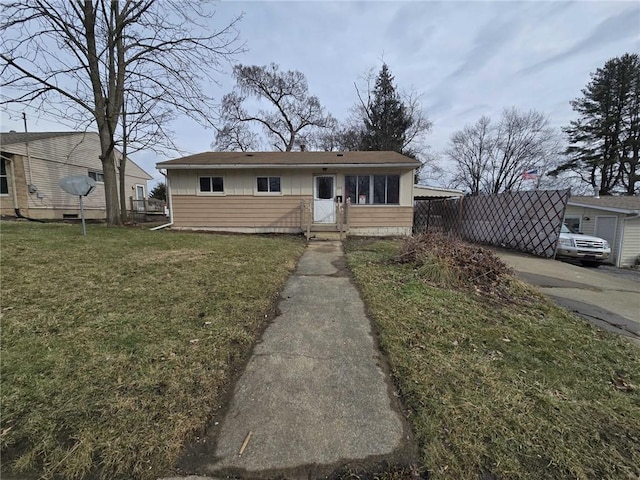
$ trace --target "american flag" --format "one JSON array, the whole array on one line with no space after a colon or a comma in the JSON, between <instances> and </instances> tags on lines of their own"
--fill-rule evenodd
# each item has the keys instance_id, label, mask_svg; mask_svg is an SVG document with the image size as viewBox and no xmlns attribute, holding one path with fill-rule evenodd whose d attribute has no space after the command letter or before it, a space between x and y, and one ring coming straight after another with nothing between
<instances>
[{"instance_id":1,"label":"american flag","mask_svg":"<svg viewBox=\"0 0 640 480\"><path fill-rule=\"evenodd\" d=\"M533 170L529 170L525 171L522 175L523 180L532 180L537 179L538 175L538 170L536 169L531 169Z\"/></svg>"}]
</instances>

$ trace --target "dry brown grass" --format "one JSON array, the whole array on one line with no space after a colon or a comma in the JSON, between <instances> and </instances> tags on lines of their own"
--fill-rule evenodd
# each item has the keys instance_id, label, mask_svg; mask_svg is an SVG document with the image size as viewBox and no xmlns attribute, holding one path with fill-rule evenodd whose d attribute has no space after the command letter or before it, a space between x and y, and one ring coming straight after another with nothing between
<instances>
[{"instance_id":1,"label":"dry brown grass","mask_svg":"<svg viewBox=\"0 0 640 480\"><path fill-rule=\"evenodd\" d=\"M460 275L422 268L430 262L455 270L451 265L458 262L440 255L449 255L448 247L418 255L416 262L397 263L406 247L399 241L363 241L350 239L346 245L348 262L374 321L381 346L389 360L392 375L407 409L409 421L420 448L423 472L431 479L470 479L486 478L509 479L640 479L640 370L640 350L623 339L598 330L550 303L533 289L507 275L496 278L487 292L473 289L463 282L447 284L443 279ZM475 267L471 278L477 278L485 267ZM489 256L487 271L495 271L495 264ZM495 290L504 292L504 297L496 301ZM455 245L455 252L468 251ZM469 254L463 254L464 265Z\"/></svg>"},{"instance_id":2,"label":"dry brown grass","mask_svg":"<svg viewBox=\"0 0 640 480\"><path fill-rule=\"evenodd\" d=\"M1 354L2 423L1 428L2 468L19 474L33 472L46 478L79 479L89 475L104 478L155 478L167 472L190 436L202 429L218 405L222 390L249 351L271 311L279 291L303 249L302 239L291 237L233 236L150 231L141 229L111 229L97 225L89 225L87 238L80 235L78 225L2 223L0 227L2 313Z\"/></svg>"}]
</instances>

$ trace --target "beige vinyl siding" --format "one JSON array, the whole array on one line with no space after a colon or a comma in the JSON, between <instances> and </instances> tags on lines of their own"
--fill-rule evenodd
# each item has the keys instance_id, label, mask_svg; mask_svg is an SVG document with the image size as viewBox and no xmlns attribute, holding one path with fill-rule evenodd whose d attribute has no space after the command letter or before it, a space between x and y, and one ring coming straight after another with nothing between
<instances>
[{"instance_id":1,"label":"beige vinyl siding","mask_svg":"<svg viewBox=\"0 0 640 480\"><path fill-rule=\"evenodd\" d=\"M277 170L258 170L250 169L246 170L218 169L205 169L201 170L170 170L169 174L172 196L189 195L199 195L199 176L224 176L224 195L243 196L264 196L256 192L256 177L261 176L279 176L281 180L281 189L280 196L299 195L312 196L312 173L308 171L300 171L290 170L285 172Z\"/></svg>"},{"instance_id":2,"label":"beige vinyl siding","mask_svg":"<svg viewBox=\"0 0 640 480\"><path fill-rule=\"evenodd\" d=\"M169 170L169 176L172 196L187 195L199 195L199 188L198 177L203 176L224 176L224 195L238 195L251 196L256 195L256 176L281 176L281 196L291 195L306 196L313 196L313 178L317 175L336 175L336 196L344 196L345 175L369 175L400 174L400 205L409 206L413 205L413 171L405 169L363 169L346 169L338 171L330 168L325 171L313 169L292 169L288 170L270 169L208 169L186 170Z\"/></svg>"},{"instance_id":3,"label":"beige vinyl siding","mask_svg":"<svg viewBox=\"0 0 640 480\"><path fill-rule=\"evenodd\" d=\"M624 233L621 252L620 255L619 266L624 267L630 267L636 265L636 260L640 254L640 218L632 218L624 221Z\"/></svg>"},{"instance_id":4,"label":"beige vinyl siding","mask_svg":"<svg viewBox=\"0 0 640 480\"><path fill-rule=\"evenodd\" d=\"M277 196L250 196L244 195L222 196L176 195L172 196L173 204L174 226L179 227L249 227L253 228L266 227L277 227L300 228L301 222L301 201L304 197L299 195Z\"/></svg>"},{"instance_id":5,"label":"beige vinyl siding","mask_svg":"<svg viewBox=\"0 0 640 480\"><path fill-rule=\"evenodd\" d=\"M40 199L34 194L29 195L29 209L51 208L68 209L79 209L79 201L78 197L66 193L59 187L59 180L64 177L72 175L87 175L87 168L72 164L55 162L32 156L31 163L33 184L44 197ZM83 199L84 209L105 209L104 187L103 183L98 183L93 192ZM26 158L22 158L26 164Z\"/></svg>"},{"instance_id":6,"label":"beige vinyl siding","mask_svg":"<svg viewBox=\"0 0 640 480\"><path fill-rule=\"evenodd\" d=\"M21 143L2 145L3 152L12 153L17 165L22 164L23 178L18 171L16 178L18 194L24 188L24 203L18 198L22 213L38 218L61 218L64 213L79 214L79 199L66 193L59 186L59 179L71 175L87 175L89 170L102 172L103 168L100 159L100 143L97 133L77 133L79 134L46 138L29 142L30 161L26 155L26 144ZM93 192L82 200L89 218L104 218L105 212L104 184L99 182ZM125 189L128 205L128 197L134 194L134 185L139 184L146 186L147 180L152 178L134 162L128 161L126 166ZM37 188L37 193L25 194L29 182ZM117 162L122 154L116 150ZM5 201L1 209L5 214Z\"/></svg>"},{"instance_id":7,"label":"beige vinyl siding","mask_svg":"<svg viewBox=\"0 0 640 480\"><path fill-rule=\"evenodd\" d=\"M349 226L354 228L361 227L411 227L413 224L413 207L377 205L353 205L349 207Z\"/></svg>"},{"instance_id":8,"label":"beige vinyl siding","mask_svg":"<svg viewBox=\"0 0 640 480\"><path fill-rule=\"evenodd\" d=\"M27 183L22 159L19 155L14 155L11 161L6 160L6 166L8 190L8 194L0 196L0 214L12 216L15 215L15 208L19 208L22 214L27 216L29 215L28 204ZM17 205L14 205L14 192L13 194L14 183L16 189ZM15 174L15 181L12 179Z\"/></svg>"}]
</instances>

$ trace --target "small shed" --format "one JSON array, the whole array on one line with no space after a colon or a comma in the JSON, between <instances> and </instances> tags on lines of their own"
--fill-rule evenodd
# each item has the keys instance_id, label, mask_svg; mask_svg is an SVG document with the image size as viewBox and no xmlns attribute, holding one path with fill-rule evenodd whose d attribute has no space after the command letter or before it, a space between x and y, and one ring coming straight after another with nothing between
<instances>
[{"instance_id":1,"label":"small shed","mask_svg":"<svg viewBox=\"0 0 640 480\"><path fill-rule=\"evenodd\" d=\"M640 260L640 196L614 196L598 197L572 196L569 201L565 213L565 223L575 230L587 235L597 236L608 241L612 249L611 262L618 267L634 267Z\"/></svg>"}]
</instances>

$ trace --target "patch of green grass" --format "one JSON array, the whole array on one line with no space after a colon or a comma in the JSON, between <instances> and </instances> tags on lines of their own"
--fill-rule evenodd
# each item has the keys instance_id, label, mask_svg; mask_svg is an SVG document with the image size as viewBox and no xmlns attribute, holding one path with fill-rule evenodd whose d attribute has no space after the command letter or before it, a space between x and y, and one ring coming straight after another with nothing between
<instances>
[{"instance_id":1,"label":"patch of green grass","mask_svg":"<svg viewBox=\"0 0 640 480\"><path fill-rule=\"evenodd\" d=\"M222 389L249 351L271 310L281 288L303 250L304 243L300 238L216 235L88 226L88 236L82 237L79 225L14 223L3 222L0 228L2 315L1 350L2 424L0 428L3 466L16 473L36 471L46 477L81 478L90 474L105 478L155 478L169 469L186 441L204 426L217 407Z\"/></svg>"},{"instance_id":2,"label":"patch of green grass","mask_svg":"<svg viewBox=\"0 0 640 480\"><path fill-rule=\"evenodd\" d=\"M345 246L348 262L375 324L381 346L388 358L393 376L409 413L408 419L419 445L423 468L432 479L477 479L484 474L492 474L501 479L640 479L640 350L623 339L599 331L552 304L530 287L510 277L505 278L510 301L501 301L473 291L437 286L423 276L434 272L393 262L402 244L398 241L349 240ZM443 272L434 273L441 279Z\"/></svg>"}]
</instances>

